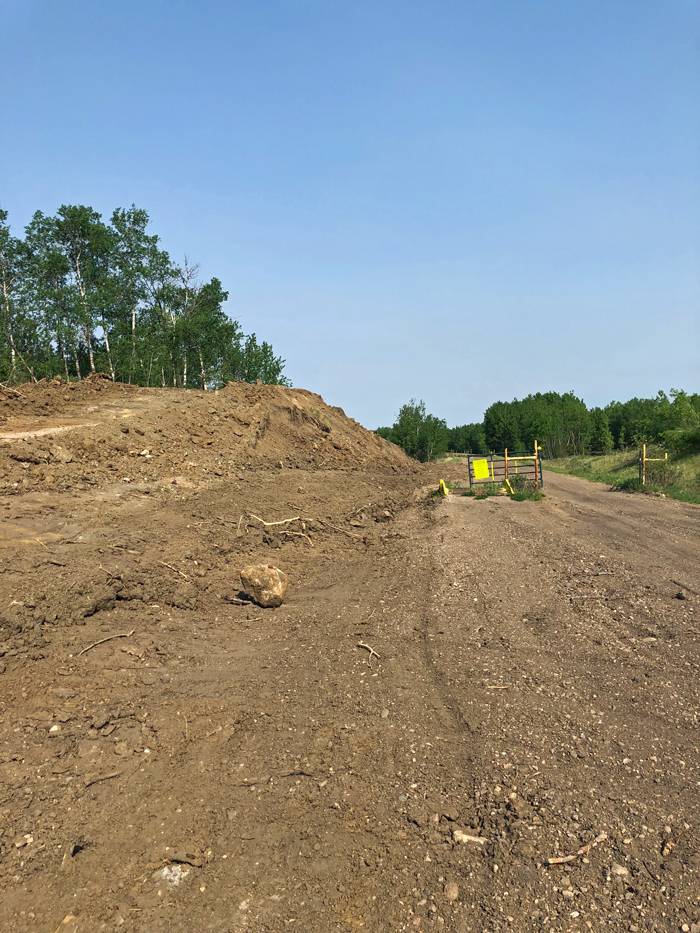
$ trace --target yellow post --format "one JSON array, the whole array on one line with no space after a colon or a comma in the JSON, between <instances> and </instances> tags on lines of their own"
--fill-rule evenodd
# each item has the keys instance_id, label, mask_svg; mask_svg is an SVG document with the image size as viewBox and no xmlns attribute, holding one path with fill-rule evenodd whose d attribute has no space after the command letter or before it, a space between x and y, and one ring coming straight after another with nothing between
<instances>
[{"instance_id":1,"label":"yellow post","mask_svg":"<svg viewBox=\"0 0 700 933\"><path fill-rule=\"evenodd\" d=\"M539 487L539 480L538 457L538 447L537 440L535 440L534 444L534 448L535 480L535 488L538 489Z\"/></svg>"}]
</instances>

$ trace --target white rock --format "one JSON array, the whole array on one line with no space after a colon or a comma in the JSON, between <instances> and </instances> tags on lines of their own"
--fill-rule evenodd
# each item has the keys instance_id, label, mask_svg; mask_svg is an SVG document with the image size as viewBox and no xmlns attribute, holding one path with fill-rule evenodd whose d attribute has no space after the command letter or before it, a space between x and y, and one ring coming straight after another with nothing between
<instances>
[{"instance_id":1,"label":"white rock","mask_svg":"<svg viewBox=\"0 0 700 933\"><path fill-rule=\"evenodd\" d=\"M444 893L445 897L448 902L453 902L458 899L459 891L458 886L455 882L451 882L446 884L444 888Z\"/></svg>"},{"instance_id":2,"label":"white rock","mask_svg":"<svg viewBox=\"0 0 700 933\"><path fill-rule=\"evenodd\" d=\"M470 835L456 828L453 832L453 838L456 843L473 843L481 845L486 844L487 838Z\"/></svg>"},{"instance_id":3,"label":"white rock","mask_svg":"<svg viewBox=\"0 0 700 933\"><path fill-rule=\"evenodd\" d=\"M281 605L285 597L288 585L287 576L280 569L270 565L261 564L247 566L240 571L240 576L243 588L247 595L259 605L265 608L274 608Z\"/></svg>"}]
</instances>

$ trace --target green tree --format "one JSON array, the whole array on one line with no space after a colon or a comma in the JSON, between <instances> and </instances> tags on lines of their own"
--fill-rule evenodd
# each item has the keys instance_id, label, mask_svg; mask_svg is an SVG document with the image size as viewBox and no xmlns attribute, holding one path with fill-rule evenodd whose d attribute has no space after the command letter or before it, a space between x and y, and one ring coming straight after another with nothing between
<instances>
[{"instance_id":1,"label":"green tree","mask_svg":"<svg viewBox=\"0 0 700 933\"><path fill-rule=\"evenodd\" d=\"M422 461L429 461L447 451L449 437L446 422L429 413L424 418L419 430L416 457Z\"/></svg>"},{"instance_id":2,"label":"green tree","mask_svg":"<svg viewBox=\"0 0 700 933\"><path fill-rule=\"evenodd\" d=\"M614 449L614 439L610 429L608 418L606 412L600 408L594 408L591 412L591 432L589 444L591 451L595 453L600 452L607 453Z\"/></svg>"},{"instance_id":3,"label":"green tree","mask_svg":"<svg viewBox=\"0 0 700 933\"><path fill-rule=\"evenodd\" d=\"M379 428L376 432L404 449L408 455L425 462L445 452L448 448L449 434L445 421L427 413L424 400L412 399L400 408L395 424L390 428Z\"/></svg>"},{"instance_id":4,"label":"green tree","mask_svg":"<svg viewBox=\"0 0 700 933\"><path fill-rule=\"evenodd\" d=\"M106 369L114 380L145 385L214 388L231 379L290 384L283 374L284 362L266 341L259 342L255 334L244 335L238 322L228 317L223 308L227 295L217 277L203 284L198 281L198 268L187 260L179 267L159 245L158 237L148 233L149 215L136 207L114 210L109 226L94 209L81 205L63 205L53 218L37 211L26 228L23 241L11 236L6 211L0 211L0 334L0 377L14 381L62 375L80 379L85 372Z\"/></svg>"},{"instance_id":5,"label":"green tree","mask_svg":"<svg viewBox=\"0 0 700 933\"><path fill-rule=\"evenodd\" d=\"M18 368L22 367L32 381L37 381L33 367L26 357L24 351L27 345L36 341L36 329L31 319L25 315L22 300L22 286L27 274L27 253L22 241L12 236L9 224L7 222L8 212L0 208L0 285L1 289L0 320L0 331L4 338L0 348L0 376L13 385L20 379Z\"/></svg>"}]
</instances>

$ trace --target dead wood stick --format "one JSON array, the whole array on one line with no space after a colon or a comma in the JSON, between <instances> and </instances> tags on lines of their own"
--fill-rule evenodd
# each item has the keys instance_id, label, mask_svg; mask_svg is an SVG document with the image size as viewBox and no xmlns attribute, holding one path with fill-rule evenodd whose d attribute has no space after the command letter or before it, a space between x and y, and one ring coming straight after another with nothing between
<instances>
[{"instance_id":1,"label":"dead wood stick","mask_svg":"<svg viewBox=\"0 0 700 933\"><path fill-rule=\"evenodd\" d=\"M357 647L362 648L368 651L370 655L370 657L375 656L380 660L380 655L369 645L363 642L357 643Z\"/></svg>"},{"instance_id":2,"label":"dead wood stick","mask_svg":"<svg viewBox=\"0 0 700 933\"><path fill-rule=\"evenodd\" d=\"M586 855L589 851L607 839L607 833L601 832L594 840L578 849L575 853L561 857L549 858L547 861L550 865L566 863L574 860L578 857Z\"/></svg>"},{"instance_id":3,"label":"dead wood stick","mask_svg":"<svg viewBox=\"0 0 700 933\"><path fill-rule=\"evenodd\" d=\"M676 580L671 579L671 582L687 590L694 595L700 595L696 591L686 584Z\"/></svg>"},{"instance_id":4,"label":"dead wood stick","mask_svg":"<svg viewBox=\"0 0 700 933\"><path fill-rule=\"evenodd\" d=\"M166 567L181 575L186 579L188 579L188 575L187 575L182 571L175 567L170 564L160 560L156 561Z\"/></svg>"},{"instance_id":5,"label":"dead wood stick","mask_svg":"<svg viewBox=\"0 0 700 933\"><path fill-rule=\"evenodd\" d=\"M486 684L485 689L490 690L498 690L509 689L511 685L487 685Z\"/></svg>"},{"instance_id":6,"label":"dead wood stick","mask_svg":"<svg viewBox=\"0 0 700 933\"><path fill-rule=\"evenodd\" d=\"M360 538L363 536L349 532L324 520L318 519L321 523L349 536L355 538Z\"/></svg>"},{"instance_id":7,"label":"dead wood stick","mask_svg":"<svg viewBox=\"0 0 700 933\"><path fill-rule=\"evenodd\" d=\"M133 636L135 629L127 633L122 633L106 637L91 644L79 652L78 657L95 647L114 639L129 637Z\"/></svg>"},{"instance_id":8,"label":"dead wood stick","mask_svg":"<svg viewBox=\"0 0 700 933\"><path fill-rule=\"evenodd\" d=\"M287 524L296 521L300 521L300 516L295 517L283 520L271 522L266 521L256 515L252 513L248 513L252 518L259 521L267 527L278 525Z\"/></svg>"},{"instance_id":9,"label":"dead wood stick","mask_svg":"<svg viewBox=\"0 0 700 933\"><path fill-rule=\"evenodd\" d=\"M621 595L601 596L595 596L571 595L569 599L590 600L604 600L625 599L630 597Z\"/></svg>"},{"instance_id":10,"label":"dead wood stick","mask_svg":"<svg viewBox=\"0 0 700 933\"><path fill-rule=\"evenodd\" d=\"M86 780L84 785L86 789L87 788L97 783L109 780L117 777L123 773L120 771L115 771L108 774L100 776L90 779Z\"/></svg>"},{"instance_id":11,"label":"dead wood stick","mask_svg":"<svg viewBox=\"0 0 700 933\"><path fill-rule=\"evenodd\" d=\"M351 623L354 624L365 624L369 622L375 613L376 612L376 608L372 610L372 611L367 618Z\"/></svg>"},{"instance_id":12,"label":"dead wood stick","mask_svg":"<svg viewBox=\"0 0 700 933\"><path fill-rule=\"evenodd\" d=\"M289 531L284 531L284 530L279 533L288 536L297 536L301 537L306 538L309 543L311 547L314 547L313 543L308 535L304 533L293 532Z\"/></svg>"}]
</instances>

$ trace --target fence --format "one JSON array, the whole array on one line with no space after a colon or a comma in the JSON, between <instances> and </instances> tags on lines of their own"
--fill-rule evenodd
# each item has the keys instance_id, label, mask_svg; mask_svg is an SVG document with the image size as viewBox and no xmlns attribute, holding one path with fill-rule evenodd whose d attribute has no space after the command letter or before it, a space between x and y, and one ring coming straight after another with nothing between
<instances>
[{"instance_id":1,"label":"fence","mask_svg":"<svg viewBox=\"0 0 700 933\"><path fill-rule=\"evenodd\" d=\"M511 451L507 449L502 453L491 453L487 455L468 455L467 459L470 489L475 485L487 483L496 483L501 484L507 481L512 481L514 477L521 477L532 482L536 488L540 488L543 484L541 456L541 449L535 440L534 451Z\"/></svg>"},{"instance_id":2,"label":"fence","mask_svg":"<svg viewBox=\"0 0 700 933\"><path fill-rule=\"evenodd\" d=\"M646 485L646 464L649 462L664 462L663 477L663 484L665 488L668 484L668 452L665 452L664 457L647 457L646 452L647 445L643 444L639 453L639 480L642 485Z\"/></svg>"}]
</instances>

